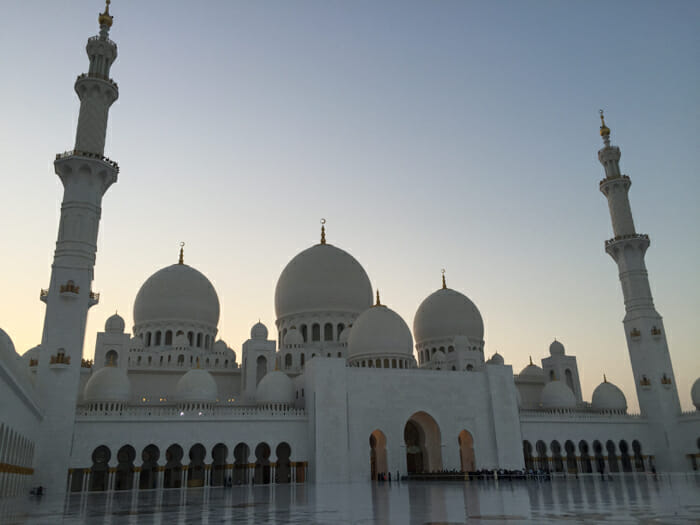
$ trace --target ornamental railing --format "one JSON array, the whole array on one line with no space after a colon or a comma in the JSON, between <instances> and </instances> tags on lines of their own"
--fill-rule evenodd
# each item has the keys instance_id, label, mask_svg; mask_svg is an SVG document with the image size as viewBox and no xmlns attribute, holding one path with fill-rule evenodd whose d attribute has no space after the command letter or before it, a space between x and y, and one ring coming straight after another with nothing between
<instances>
[{"instance_id":1,"label":"ornamental railing","mask_svg":"<svg viewBox=\"0 0 700 525\"><path fill-rule=\"evenodd\" d=\"M208 418L214 418L218 419L225 418L263 418L300 419L307 417L306 410L293 408L272 409L256 407L226 406L215 406L211 409L201 410L183 410L179 407L174 405L160 406L154 405L118 407L119 403L110 403L91 402L77 407L76 416L83 418L119 417L154 418L160 417L169 419Z\"/></svg>"},{"instance_id":2,"label":"ornamental railing","mask_svg":"<svg viewBox=\"0 0 700 525\"><path fill-rule=\"evenodd\" d=\"M603 179L599 182L599 186L601 186L605 183L615 180L624 179L629 181L630 179L628 175L623 175L614 177L607 178L607 177Z\"/></svg>"},{"instance_id":3,"label":"ornamental railing","mask_svg":"<svg viewBox=\"0 0 700 525\"><path fill-rule=\"evenodd\" d=\"M609 245L621 240L634 239L642 239L649 240L648 234L627 234L625 235L619 235L605 241L605 246L607 247Z\"/></svg>"},{"instance_id":4,"label":"ornamental railing","mask_svg":"<svg viewBox=\"0 0 700 525\"><path fill-rule=\"evenodd\" d=\"M110 165L116 169L117 173L119 172L119 167L117 162L110 159L102 155L84 151L76 150L71 150L61 153L56 153L56 160L59 160L73 156L80 156L90 158L94 158L102 161Z\"/></svg>"},{"instance_id":5,"label":"ornamental railing","mask_svg":"<svg viewBox=\"0 0 700 525\"><path fill-rule=\"evenodd\" d=\"M102 37L98 35L94 35L96 36L89 37L88 41L90 42L95 41L103 41L108 43L116 47L116 43L107 37Z\"/></svg>"},{"instance_id":6,"label":"ornamental railing","mask_svg":"<svg viewBox=\"0 0 700 525\"><path fill-rule=\"evenodd\" d=\"M111 84L114 88L118 90L118 84L112 79L105 75L94 73L84 73L77 76L76 81L88 78L93 78L105 81Z\"/></svg>"}]
</instances>

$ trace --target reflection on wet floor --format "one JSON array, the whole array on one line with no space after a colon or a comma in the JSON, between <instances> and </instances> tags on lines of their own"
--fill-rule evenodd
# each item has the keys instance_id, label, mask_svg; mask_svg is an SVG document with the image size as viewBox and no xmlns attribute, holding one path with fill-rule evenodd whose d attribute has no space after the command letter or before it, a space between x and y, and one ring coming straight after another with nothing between
<instances>
[{"instance_id":1,"label":"reflection on wet floor","mask_svg":"<svg viewBox=\"0 0 700 525\"><path fill-rule=\"evenodd\" d=\"M654 477L646 474L618 476L609 481L594 476L546 481L515 481L429 482L277 485L138 491L107 493L75 494L64 499L25 497L0 502L0 523L63 524L101 523L178 524L201 523L209 524L235 522L262 524L367 524L374 523L419 524L508 523L700 523L700 475L692 474Z\"/></svg>"}]
</instances>

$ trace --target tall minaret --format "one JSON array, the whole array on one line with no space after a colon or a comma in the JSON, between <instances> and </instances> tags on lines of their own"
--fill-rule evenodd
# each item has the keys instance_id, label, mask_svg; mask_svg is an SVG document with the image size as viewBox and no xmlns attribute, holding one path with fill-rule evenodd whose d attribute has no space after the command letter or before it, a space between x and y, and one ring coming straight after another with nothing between
<instances>
[{"instance_id":1,"label":"tall minaret","mask_svg":"<svg viewBox=\"0 0 700 525\"><path fill-rule=\"evenodd\" d=\"M109 78L110 68L117 56L117 45L107 37L113 20L109 12L110 0L106 0L105 12L99 15L100 34L89 38L86 48L90 63L88 72L77 77L75 90L81 102L74 150L56 155L55 171L63 183L64 190L58 234L49 287L39 296L47 304L38 367L37 384L42 401L44 416L37 452L35 482L55 493L65 490L74 424L82 355L88 309L98 302L99 296L91 291L102 196L117 179L118 165L103 155L109 108L118 97L117 84Z\"/></svg>"},{"instance_id":2,"label":"tall minaret","mask_svg":"<svg viewBox=\"0 0 700 525\"><path fill-rule=\"evenodd\" d=\"M605 243L605 251L617 262L624 298L626 313L623 321L640 408L643 416L648 420L652 450L643 450L643 454L655 454L658 468L667 471L684 470L683 457L674 446L675 436L673 429L681 410L662 318L655 309L644 258L650 243L648 235L636 233L628 197L631 180L627 175L622 175L619 167L620 149L610 144L610 130L605 124L602 109L600 133L605 146L598 152L598 157L605 170L605 177L600 183L600 191L607 197L612 224L614 237Z\"/></svg>"}]
</instances>

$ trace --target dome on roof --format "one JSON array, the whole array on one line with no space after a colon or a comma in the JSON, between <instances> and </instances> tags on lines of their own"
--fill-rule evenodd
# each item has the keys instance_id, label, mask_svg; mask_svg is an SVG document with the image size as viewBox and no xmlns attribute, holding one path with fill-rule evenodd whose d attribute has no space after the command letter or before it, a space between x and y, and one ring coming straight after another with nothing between
<instances>
[{"instance_id":1,"label":"dome on roof","mask_svg":"<svg viewBox=\"0 0 700 525\"><path fill-rule=\"evenodd\" d=\"M692 401L695 406L697 410L700 410L700 377L694 383L691 389L691 395Z\"/></svg>"},{"instance_id":2,"label":"dome on roof","mask_svg":"<svg viewBox=\"0 0 700 525\"><path fill-rule=\"evenodd\" d=\"M519 375L519 378L523 378L538 379L544 380L545 376L544 370L540 367L530 362L530 364L523 368Z\"/></svg>"},{"instance_id":3,"label":"dome on roof","mask_svg":"<svg viewBox=\"0 0 700 525\"><path fill-rule=\"evenodd\" d=\"M299 331L293 327L288 331L284 337L284 346L291 346L300 345L304 343L303 337Z\"/></svg>"},{"instance_id":4,"label":"dome on roof","mask_svg":"<svg viewBox=\"0 0 700 525\"><path fill-rule=\"evenodd\" d=\"M352 326L346 326L342 331L339 337L339 342L342 343L347 343L352 329Z\"/></svg>"},{"instance_id":5,"label":"dome on roof","mask_svg":"<svg viewBox=\"0 0 700 525\"><path fill-rule=\"evenodd\" d=\"M564 355L565 353L565 349L563 344L555 339L550 345L549 350L551 356L558 355Z\"/></svg>"},{"instance_id":6,"label":"dome on roof","mask_svg":"<svg viewBox=\"0 0 700 525\"><path fill-rule=\"evenodd\" d=\"M0 329L0 357L6 355L15 358L18 356L16 352L14 344L10 337L4 330Z\"/></svg>"},{"instance_id":7,"label":"dome on roof","mask_svg":"<svg viewBox=\"0 0 700 525\"><path fill-rule=\"evenodd\" d=\"M268 334L268 330L264 324L263 325L259 320L251 329L250 335L251 339L258 339L267 340Z\"/></svg>"},{"instance_id":8,"label":"dome on roof","mask_svg":"<svg viewBox=\"0 0 700 525\"><path fill-rule=\"evenodd\" d=\"M593 393L591 405L593 409L600 410L626 411L627 407L626 399L622 391L616 386L610 382L604 381L596 387Z\"/></svg>"},{"instance_id":9,"label":"dome on roof","mask_svg":"<svg viewBox=\"0 0 700 525\"><path fill-rule=\"evenodd\" d=\"M318 244L303 251L293 258L282 271L275 290L275 311L278 319L295 314L310 312L347 312L359 314L372 305L372 289L368 276L358 261L345 251L329 244Z\"/></svg>"},{"instance_id":10,"label":"dome on roof","mask_svg":"<svg viewBox=\"0 0 700 525\"><path fill-rule=\"evenodd\" d=\"M410 330L405 322L397 313L385 306L379 305L366 309L355 321L348 340L348 360L351 361L356 358L366 356L370 357L393 356L412 357L413 349L413 342Z\"/></svg>"},{"instance_id":11,"label":"dome on roof","mask_svg":"<svg viewBox=\"0 0 700 525\"><path fill-rule=\"evenodd\" d=\"M266 374L260 381L257 387L256 398L257 405L271 405L275 404L288 405L294 404L295 398L295 389L292 381L283 371L275 370Z\"/></svg>"},{"instance_id":12,"label":"dome on roof","mask_svg":"<svg viewBox=\"0 0 700 525\"><path fill-rule=\"evenodd\" d=\"M134 323L136 327L144 323L154 321L180 321L193 322L206 325L214 331L218 323L220 310L218 296L211 282L199 271L185 264L174 264L158 271L148 278L139 290L134 303Z\"/></svg>"},{"instance_id":13,"label":"dome on roof","mask_svg":"<svg viewBox=\"0 0 700 525\"><path fill-rule=\"evenodd\" d=\"M415 315L413 327L417 345L433 339L452 338L459 336L465 336L472 340L482 341L484 334L483 320L478 309L471 300L461 293L448 288L442 288L431 294L420 304Z\"/></svg>"},{"instance_id":14,"label":"dome on roof","mask_svg":"<svg viewBox=\"0 0 700 525\"><path fill-rule=\"evenodd\" d=\"M540 403L543 408L550 409L570 409L576 407L576 399L574 394L566 384L558 380L554 380L546 384L541 393L540 399Z\"/></svg>"},{"instance_id":15,"label":"dome on roof","mask_svg":"<svg viewBox=\"0 0 700 525\"><path fill-rule=\"evenodd\" d=\"M191 369L178 380L176 388L176 397L178 401L197 402L216 402L218 397L218 389L215 381L208 371L201 369Z\"/></svg>"},{"instance_id":16,"label":"dome on roof","mask_svg":"<svg viewBox=\"0 0 700 525\"><path fill-rule=\"evenodd\" d=\"M126 402L130 400L131 388L130 381L125 370L114 366L106 366L92 373L85 386L84 393L84 397L86 401L113 401Z\"/></svg>"},{"instance_id":17,"label":"dome on roof","mask_svg":"<svg viewBox=\"0 0 700 525\"><path fill-rule=\"evenodd\" d=\"M125 329L125 322L123 318L116 313L106 320L105 327L105 332L112 333L123 333Z\"/></svg>"},{"instance_id":18,"label":"dome on roof","mask_svg":"<svg viewBox=\"0 0 700 525\"><path fill-rule=\"evenodd\" d=\"M493 354L493 355L487 362L487 364L502 365L504 365L504 358L497 352Z\"/></svg>"}]
</instances>

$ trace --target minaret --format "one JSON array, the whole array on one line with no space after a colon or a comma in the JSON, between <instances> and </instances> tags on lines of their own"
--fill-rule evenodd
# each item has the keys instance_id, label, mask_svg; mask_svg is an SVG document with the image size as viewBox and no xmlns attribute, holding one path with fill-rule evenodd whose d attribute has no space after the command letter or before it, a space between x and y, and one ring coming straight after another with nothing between
<instances>
[{"instance_id":1,"label":"minaret","mask_svg":"<svg viewBox=\"0 0 700 525\"><path fill-rule=\"evenodd\" d=\"M641 413L648 420L653 449L642 453L655 454L659 469L669 471L683 470L683 457L674 446L675 436L673 427L681 410L662 318L655 309L645 264L645 253L650 244L649 236L635 231L628 195L632 180L626 175L621 174L619 166L620 149L610 144L610 130L605 124L602 109L600 133L605 146L598 152L598 157L605 170L605 177L600 183L600 191L607 197L614 237L605 243L605 251L617 262L624 298L626 314L623 321Z\"/></svg>"},{"instance_id":2,"label":"minaret","mask_svg":"<svg viewBox=\"0 0 700 525\"><path fill-rule=\"evenodd\" d=\"M44 414L37 454L35 484L45 486L54 494L65 490L74 424L84 338L88 309L98 303L99 295L91 290L102 198L107 189L117 180L118 165L103 155L109 108L118 97L117 84L109 78L110 68L117 56L117 45L107 37L112 21L107 0L105 10L98 18L100 28L99 35L89 38L86 48L90 63L88 72L79 76L75 83L75 90L81 102L74 150L56 155L54 164L56 173L63 183L64 190L58 234L49 287L41 292L40 297L46 304L46 309L37 378Z\"/></svg>"}]
</instances>

